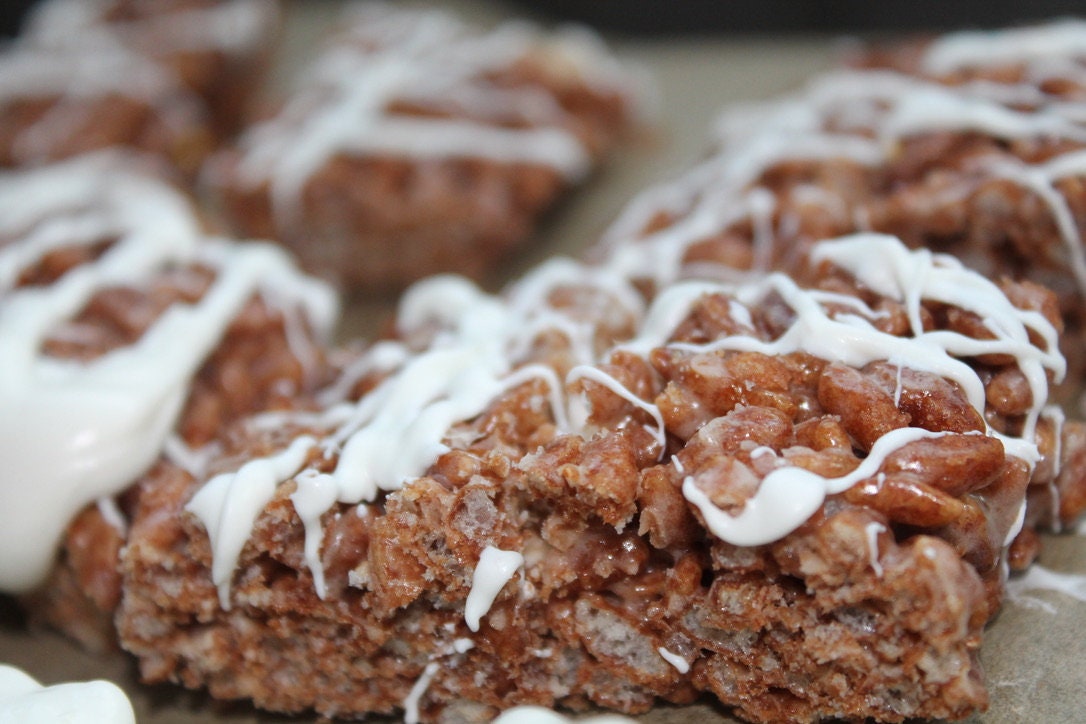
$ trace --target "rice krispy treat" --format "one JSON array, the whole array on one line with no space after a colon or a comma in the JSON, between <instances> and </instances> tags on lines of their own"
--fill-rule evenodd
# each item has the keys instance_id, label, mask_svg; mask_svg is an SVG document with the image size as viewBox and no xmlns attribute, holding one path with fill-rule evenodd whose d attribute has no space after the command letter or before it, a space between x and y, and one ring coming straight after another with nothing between
<instances>
[{"instance_id":1,"label":"rice krispy treat","mask_svg":"<svg viewBox=\"0 0 1086 724\"><path fill-rule=\"evenodd\" d=\"M235 0L220 3L189 0L134 2L123 0L50 0L36 7L23 36L0 51L0 167L21 167L38 165L111 146L124 146L159 155L191 179L223 135L240 124L242 110L255 89L274 34L275 6L261 0Z\"/></svg>"},{"instance_id":2,"label":"rice krispy treat","mask_svg":"<svg viewBox=\"0 0 1086 724\"><path fill-rule=\"evenodd\" d=\"M639 101L639 75L620 64L587 29L545 34L525 23L509 21L485 32L438 10L405 9L377 2L348 5L336 38L312 64L279 114L245 132L234 151L221 155L208 166L207 183L221 198L226 215L243 234L280 239L298 254L305 265L350 290L370 294L390 291L431 272L455 271L479 278L529 234L541 214L553 206L563 192L582 179L632 124Z\"/></svg>"},{"instance_id":3,"label":"rice krispy treat","mask_svg":"<svg viewBox=\"0 0 1086 724\"><path fill-rule=\"evenodd\" d=\"M1079 349L1086 340L1086 249L1082 242L1086 205L1081 179L1086 173L1086 126L1077 110L1086 92L1086 75L1082 65L1086 23L1068 20L1043 26L980 34L953 34L892 52L859 53L855 68L823 74L794 96L763 104L730 109L717 122L717 150L696 169L641 195L610 230L604 247L643 267L650 278L665 281L685 273L733 273L734 269L794 268L807 244L829 235L872 230L895 234L911 246L952 253L994 279L1004 276L1039 283L1056 291L1068 329L1064 349L1073 367L1065 397L1069 401L1086 374Z\"/></svg>"},{"instance_id":4,"label":"rice krispy treat","mask_svg":"<svg viewBox=\"0 0 1086 724\"><path fill-rule=\"evenodd\" d=\"M76 49L87 55L120 46L142 58L142 62L152 64L198 96L209 113L215 132L221 136L237 130L246 119L250 103L265 76L280 26L279 3L274 0L46 0L37 4L23 27L24 41L40 47Z\"/></svg>"},{"instance_id":5,"label":"rice krispy treat","mask_svg":"<svg viewBox=\"0 0 1086 724\"><path fill-rule=\"evenodd\" d=\"M278 247L235 243L208 236L187 197L156 175L153 164L122 154L105 152L31 170L0 174L0 368L0 448L8 459L0 489L0 505L6 516L1 537L0 591L23 594L37 588L31 613L51 621L88 644L100 647L112 638L109 620L119 598L117 559L124 537L126 497L114 498L166 454L179 461L213 441L228 422L258 410L278 407L323 382L328 375L324 351L337 303L328 287L299 273Z\"/></svg>"},{"instance_id":6,"label":"rice krispy treat","mask_svg":"<svg viewBox=\"0 0 1086 724\"><path fill-rule=\"evenodd\" d=\"M949 257L908 251L894 238L868 234L813 245L796 280L777 272L741 283L695 280L662 286L647 298L622 267L557 261L542 266L496 299L453 276L421 281L402 300L395 335L364 351L322 395L325 411L259 415L231 426L199 469L163 462L139 483L123 566L124 594L117 619L122 645L138 657L144 678L206 688L217 698L251 698L259 708L346 717L402 710L407 721L484 721L513 704L599 706L637 714L660 700L686 704L706 692L751 720L962 718L985 708L987 696L977 658L985 624L999 608L1010 542L1023 524L1027 488L1083 485L1082 425L1052 413L1047 388L1064 371L1052 296L1034 285L990 282ZM989 403L995 380L1009 378L1025 388L1030 402L1012 411Z\"/></svg>"}]
</instances>

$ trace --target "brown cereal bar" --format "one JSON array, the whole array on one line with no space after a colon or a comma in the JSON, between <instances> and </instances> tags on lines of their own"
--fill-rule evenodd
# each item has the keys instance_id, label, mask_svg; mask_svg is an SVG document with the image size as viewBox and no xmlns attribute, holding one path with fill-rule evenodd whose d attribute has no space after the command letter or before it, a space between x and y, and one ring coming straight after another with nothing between
<instances>
[{"instance_id":1,"label":"brown cereal bar","mask_svg":"<svg viewBox=\"0 0 1086 724\"><path fill-rule=\"evenodd\" d=\"M283 240L311 268L355 293L386 293L428 273L453 271L480 278L529 234L541 214L553 206L563 191L582 179L632 124L638 99L633 71L620 65L587 30L544 34L522 22L509 22L484 32L438 10L403 9L380 3L350 4L335 42L318 57L278 115L247 130L234 150L215 159L206 175L235 228L242 234Z\"/></svg>"},{"instance_id":2,"label":"brown cereal bar","mask_svg":"<svg viewBox=\"0 0 1086 724\"><path fill-rule=\"evenodd\" d=\"M261 708L348 718L402 710L407 721L484 721L516 703L643 712L661 700L684 704L708 692L749 720L961 718L986 707L987 695L977 660L983 629L1001 602L1008 544L1021 525L1028 487L1082 479L1081 427L1045 410L1048 384L1063 372L1051 295L1032 285L990 282L948 257L910 251L889 236L863 235L812 246L799 282L778 273L735 284L698 280L668 284L647 300L620 268L558 261L542 266L496 299L448 276L419 283L401 302L396 335L361 354L323 395L325 412L258 416L231 426L201 472L164 461L140 482L122 568L124 593L117 619L122 645L138 657L144 678L207 688L214 697L251 699ZM996 379L1024 376L1032 401L1024 407L998 409L987 401ZM999 324L977 325L982 310Z\"/></svg>"},{"instance_id":3,"label":"brown cereal bar","mask_svg":"<svg viewBox=\"0 0 1086 724\"><path fill-rule=\"evenodd\" d=\"M274 34L276 5L260 0L232 0L220 3L195 0L136 2L125 0L50 0L36 7L22 36L0 53L0 167L37 165L112 146L126 146L161 156L191 178L226 133L240 124L242 111L255 88Z\"/></svg>"},{"instance_id":4,"label":"brown cereal bar","mask_svg":"<svg viewBox=\"0 0 1086 724\"><path fill-rule=\"evenodd\" d=\"M112 499L154 464L163 448L173 460L196 460L190 452L214 441L230 421L258 411L296 404L300 394L321 384L328 374L322 337L328 335L334 301L329 289L300 275L279 249L265 245L240 245L207 236L187 197L158 177L151 162L117 153L99 153L43 168L0 174L0 332L3 369L4 450L22 461L5 469L3 508L17 520L5 523L3 590L30 593L31 612L96 647L114 640L110 619L120 597L117 556L123 544L127 498ZM63 551L52 566L58 543Z\"/></svg>"},{"instance_id":5,"label":"brown cereal bar","mask_svg":"<svg viewBox=\"0 0 1086 724\"><path fill-rule=\"evenodd\" d=\"M184 88L196 94L206 108L218 136L234 132L245 122L255 91L259 89L275 47L280 21L278 0L46 0L36 5L23 30L24 41L40 47L77 49L86 55L120 45L171 76Z\"/></svg>"}]
</instances>

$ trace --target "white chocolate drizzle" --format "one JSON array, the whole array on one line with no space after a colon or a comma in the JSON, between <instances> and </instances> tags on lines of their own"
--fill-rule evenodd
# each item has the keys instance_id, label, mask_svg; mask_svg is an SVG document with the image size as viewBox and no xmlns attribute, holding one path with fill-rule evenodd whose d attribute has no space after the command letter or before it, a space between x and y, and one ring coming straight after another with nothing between
<instances>
[{"instance_id":1,"label":"white chocolate drizzle","mask_svg":"<svg viewBox=\"0 0 1086 724\"><path fill-rule=\"evenodd\" d=\"M147 469L163 451L187 394L188 383L242 307L264 289L276 289L272 298L300 305L317 334L328 334L338 307L329 287L301 275L281 249L261 244L236 245L203 236L188 206L176 192L148 175L127 170L124 162L111 154L101 154L31 171L0 176L0 237L12 239L0 251L0 369L0 452L9 461L0 477L0 506L6 522L0 529L0 590L17 591L34 585L46 571L66 522L85 504L120 491ZM186 263L204 265L216 276L200 300L166 310L138 341L87 362L48 357L41 350L50 332L78 313L96 292L110 286L138 286L155 273ZM21 270L36 262L72 230L70 245L90 244L117 238L97 259L74 268L50 285L12 288ZM64 204L78 199L72 218Z\"/></svg>"},{"instance_id":2,"label":"white chocolate drizzle","mask_svg":"<svg viewBox=\"0 0 1086 724\"><path fill-rule=\"evenodd\" d=\"M878 536L887 531L886 525L873 521L865 525L864 529L868 548L870 565L876 576L881 578L883 574L883 568L879 558L879 551Z\"/></svg>"},{"instance_id":3,"label":"white chocolate drizzle","mask_svg":"<svg viewBox=\"0 0 1086 724\"><path fill-rule=\"evenodd\" d=\"M1064 19L1041 26L1007 29L995 31L968 31L948 34L932 42L926 49L922 61L925 69L932 73L948 73L959 69L973 67L989 67L999 64L1016 64L1050 60L1055 56L1086 57L1086 22L1076 19Z\"/></svg>"},{"instance_id":4,"label":"white chocolate drizzle","mask_svg":"<svg viewBox=\"0 0 1086 724\"><path fill-rule=\"evenodd\" d=\"M1011 436L989 429L988 434L1000 440L1008 453L1033 465L1040 459L1034 432L1048 395L1047 372L1059 379L1066 365L1056 346L1056 330L1039 314L1014 307L993 283L961 266L957 260L925 251L909 251L897 240L883 235L863 234L818 244L810 253L813 260L828 260L853 274L859 282L885 296L904 303L913 322L913 337L898 337L878 331L859 316L848 315L832 317L821 306L819 293L801 289L784 275L774 274L734 291L735 297L754 307L770 290L788 304L796 315L792 326L771 342L741 335L724 337L704 345L672 344L673 349L697 352L720 350L756 351L774 355L802 351L857 367L880 359L956 381L975 410L983 414L985 403L983 382L974 370L958 359L998 351L1014 356L1031 387L1034 403L1025 420L1021 435ZM919 428L904 427L878 438L866 457L852 473L831 480L797 467L778 467L769 473L738 515L717 508L690 475L683 480L683 496L700 510L708 528L718 537L736 545L759 545L774 541L795 529L820 507L827 495L842 492L860 481L875 476L886 456L909 442L939 435ZM941 301L980 314L994 339L978 340L948 330L924 331L918 317L921 300ZM1028 338L1031 330L1044 340L1045 348L1036 347Z\"/></svg>"},{"instance_id":5,"label":"white chocolate drizzle","mask_svg":"<svg viewBox=\"0 0 1086 724\"><path fill-rule=\"evenodd\" d=\"M505 585L524 564L524 556L515 551L507 551L488 545L482 552L473 573L472 585L465 604L465 621L470 631L477 632L482 618L488 612L497 596Z\"/></svg>"},{"instance_id":6,"label":"white chocolate drizzle","mask_svg":"<svg viewBox=\"0 0 1086 724\"><path fill-rule=\"evenodd\" d=\"M657 651L662 658L676 669L681 674L687 674L691 667L684 657L671 651L664 647L658 647Z\"/></svg>"},{"instance_id":7,"label":"white chocolate drizzle","mask_svg":"<svg viewBox=\"0 0 1086 724\"><path fill-rule=\"evenodd\" d=\"M492 724L633 724L633 720L617 714L608 714L572 719L557 712L543 707L530 705L521 705L504 711Z\"/></svg>"},{"instance_id":8,"label":"white chocolate drizzle","mask_svg":"<svg viewBox=\"0 0 1086 724\"><path fill-rule=\"evenodd\" d=\"M299 487L293 498L306 528L306 559L322 596L324 586L319 554L321 517L337 503L372 503L381 491L396 491L420 476L449 446L450 427L473 419L504 391L534 379L543 383L558 432L591 435L576 407L585 401L569 389L579 379L595 380L652 418L661 456L667 450L663 417L653 401L642 399L600 368L616 350L645 355L659 346L693 354L722 350L744 350L776 355L799 351L861 367L876 360L928 372L955 382L978 412L985 409L984 387L976 372L957 357L990 354L1012 355L1030 383L1038 407L1027 414L1021 437L986 431L1002 441L1007 452L1032 464L1039 460L1034 428L1048 394L1046 373L1059 378L1065 363L1055 346L1055 329L1039 314L1014 307L996 286L949 257L907 249L896 239L880 234L861 234L814 245L812 259L828 261L854 275L861 285L903 304L913 324L911 336L900 337L881 332L871 322L883 314L847 294L801 288L782 274L770 274L742 283L691 281L673 284L658 295L647 309L626 300L632 288L620 270L607 266L561 264L538 269L500 298L484 294L466 280L440 276L419 283L404 297L398 319L404 341L424 332L428 341L421 350L405 355L375 348L387 377L357 402L335 404L309 422L329 431L321 441L306 441L338 460L328 474L287 467L278 484L293 478ZM881 437L854 472L828 480L774 457L775 463L741 513L734 517L716 507L688 474L682 490L715 535L742 546L769 542L794 530L831 495L878 474L883 460L906 443L942 434L917 428L901 428ZM608 295L639 320L633 337L573 367L563 381L547 365L525 362L515 355L531 346L527 341L543 331L538 322L562 313L548 304L551 292L565 284L587 285ZM745 330L704 344L674 343L670 338L698 301L710 293L727 297L731 316ZM955 332L922 329L919 310L923 301L936 301L978 313L993 337L981 341ZM761 339L753 328L755 310L771 295L791 308L795 320L774 340ZM272 489L263 480L264 495L248 498L246 511L233 515L235 540L244 540ZM213 545L217 585L227 585L239 548ZM573 273L563 282L558 269ZM577 325L555 325L552 329L572 329Z\"/></svg>"},{"instance_id":9,"label":"white chocolate drizzle","mask_svg":"<svg viewBox=\"0 0 1086 724\"><path fill-rule=\"evenodd\" d=\"M136 720L131 704L122 690L112 683L102 680L74 683L66 683L44 686L24 672L10 665L0 664L0 721L29 723L42 722L63 722L67 724L135 724Z\"/></svg>"},{"instance_id":10,"label":"white chocolate drizzle","mask_svg":"<svg viewBox=\"0 0 1086 724\"><path fill-rule=\"evenodd\" d=\"M735 275L734 269L705 269L683 260L687 249L745 222L752 227L752 269L761 268L766 252L761 225L769 212L751 201L766 173L780 163L830 164L842 161L874 172L896 160L908 138L929 133L974 133L1009 142L1062 140L1086 145L1086 104L1079 93L1047 93L1042 84L1048 78L1068 78L1079 84L1083 80L1082 61L1086 54L1086 21L1068 20L1035 27L998 32L947 36L926 48L920 67L936 75L958 68L992 67L1000 62L1023 65L1021 81L972 80L951 86L936 79L886 70L850 70L827 73L811 81L803 91L778 101L734 107L722 114L716 125L719 151L697 167L634 198L605 235L605 251L625 272L665 286L681 276ZM1058 181L1086 175L1082 151L1070 148L1032 166L1001 153L998 164L979 159L960 170L960 178L941 191L943 204L964 200L986 180L1003 179L1039 196L1050 209L1063 247L1044 251L1043 265L1055 270L1041 281L1051 286L1064 275L1080 298L1086 298L1086 250ZM838 219L840 233L868 230L868 196L832 186L820 190L817 203ZM797 219L784 199L777 199L772 213L779 212L777 239L803 238ZM650 222L662 213L677 221L649 233ZM793 190L792 202L812 201L803 186Z\"/></svg>"}]
</instances>

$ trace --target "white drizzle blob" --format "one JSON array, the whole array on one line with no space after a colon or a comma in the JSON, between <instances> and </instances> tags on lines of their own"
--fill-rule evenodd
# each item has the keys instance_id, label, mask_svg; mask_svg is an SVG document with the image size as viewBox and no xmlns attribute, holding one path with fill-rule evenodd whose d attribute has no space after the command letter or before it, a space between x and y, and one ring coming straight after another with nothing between
<instances>
[{"instance_id":1,"label":"white drizzle blob","mask_svg":"<svg viewBox=\"0 0 1086 724\"><path fill-rule=\"evenodd\" d=\"M525 563L523 555L515 551L507 551L488 545L482 552L473 574L472 585L465 604L465 620L468 627L472 632L477 632L482 618L489 610L497 596L505 585Z\"/></svg>"},{"instance_id":2,"label":"white drizzle blob","mask_svg":"<svg viewBox=\"0 0 1086 724\"><path fill-rule=\"evenodd\" d=\"M681 674L685 674L689 672L690 668L689 662L682 656L671 651L664 647L658 647L657 651L661 657L671 665Z\"/></svg>"},{"instance_id":3,"label":"white drizzle blob","mask_svg":"<svg viewBox=\"0 0 1086 724\"><path fill-rule=\"evenodd\" d=\"M404 9L380 2L354 5L344 19L344 39L324 53L310 69L302 88L278 116L252 129L241 138L240 179L253 187L268 182L275 215L287 227L296 219L301 191L312 174L334 156L388 156L421 159L480 158L505 163L526 163L550 167L573 181L589 171L590 152L571 130L570 116L547 92L531 87L503 88L486 77L524 58L542 53L565 74L596 86L608 87L633 98L633 74L622 72L601 46L581 32L545 41L537 30L524 23L508 22L485 34L472 29L452 16L436 10ZM442 112L452 111L452 117L410 115L393 112L391 103L403 100Z\"/></svg>"},{"instance_id":4,"label":"white drizzle blob","mask_svg":"<svg viewBox=\"0 0 1086 724\"><path fill-rule=\"evenodd\" d=\"M330 288L299 273L282 250L262 244L233 244L203 236L188 205L177 192L148 175L130 170L124 160L107 152L28 172L0 175L0 238L11 239L0 250L0 405L0 453L8 461L0 475L0 506L6 521L0 528L0 590L19 591L35 585L46 571L67 521L85 504L120 491L147 469L163 451L186 397L189 382L245 303L265 289L275 289L272 299L301 306L318 334L329 334L338 306ZM216 276L204 296L192 305L175 305L163 313L138 341L86 363L44 356L41 348L49 333L78 313L96 292L110 286L138 286L153 274L185 263L206 265ZM13 287L20 272L60 245L95 244L115 236L117 240L95 260L76 267L48 286Z\"/></svg>"},{"instance_id":5,"label":"white drizzle blob","mask_svg":"<svg viewBox=\"0 0 1086 724\"><path fill-rule=\"evenodd\" d=\"M112 683L102 680L44 686L21 670L7 664L0 664L0 721L13 723L62 722L69 724L135 724L136 720L131 704L122 690Z\"/></svg>"},{"instance_id":6,"label":"white drizzle blob","mask_svg":"<svg viewBox=\"0 0 1086 724\"><path fill-rule=\"evenodd\" d=\"M633 724L633 720L617 714L607 714L573 719L557 712L540 706L522 705L507 710L494 720L491 724Z\"/></svg>"}]
</instances>

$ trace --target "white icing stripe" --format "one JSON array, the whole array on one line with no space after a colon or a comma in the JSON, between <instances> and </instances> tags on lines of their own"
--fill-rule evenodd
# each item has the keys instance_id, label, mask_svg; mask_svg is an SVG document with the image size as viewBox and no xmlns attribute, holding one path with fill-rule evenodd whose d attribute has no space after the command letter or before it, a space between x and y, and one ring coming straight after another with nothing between
<instances>
[{"instance_id":1,"label":"white icing stripe","mask_svg":"<svg viewBox=\"0 0 1086 724\"><path fill-rule=\"evenodd\" d=\"M313 576L315 592L323 600L327 593L323 564L319 554L323 540L323 529L319 518L334 505L336 498L336 485L332 477L307 468L294 477L298 487L291 499L294 507L302 521L305 531L304 551L307 565Z\"/></svg>"},{"instance_id":2,"label":"white icing stripe","mask_svg":"<svg viewBox=\"0 0 1086 724\"><path fill-rule=\"evenodd\" d=\"M1034 61L1050 59L1056 56L1086 57L1086 22L1074 19L1067 19L1042 26L991 31L976 31L953 33L939 38L928 46L922 60L925 70L932 73L947 73L972 66L992 67L1001 64L1028 63Z\"/></svg>"},{"instance_id":3,"label":"white icing stripe","mask_svg":"<svg viewBox=\"0 0 1086 724\"><path fill-rule=\"evenodd\" d=\"M683 480L682 490L684 497L702 513L707 529L720 539L738 546L753 546L766 544L782 538L796 529L821 507L827 495L843 492L862 480L875 476L886 457L908 443L944 435L917 428L906 427L891 431L877 440L868 455L852 473L836 478L825 478L802 468L790 466L777 468L764 477L757 492L747 500L742 511L734 516L718 508L698 486L694 476L688 476Z\"/></svg>"},{"instance_id":4,"label":"white icing stripe","mask_svg":"<svg viewBox=\"0 0 1086 724\"><path fill-rule=\"evenodd\" d=\"M267 245L234 245L202 237L190 209L175 192L150 177L125 172L123 162L104 154L30 172L0 176L0 211L14 207L17 223L32 233L66 210L53 202L75 200L85 189L94 189L83 202L98 213L81 217L90 226L99 218L100 235L88 228L77 244L117 235L118 239L98 260L78 266L50 285L6 290L0 312L0 454L10 461L0 476L0 507L7 523L0 527L0 590L19 591L36 584L52 560L54 547L70 517L88 502L120 491L147 469L163 450L186 397L188 383L244 305L263 288L274 288L276 296L302 306L318 335L330 332L337 305L330 288L300 275L283 251ZM189 262L203 264L216 272L214 280L199 301L167 309L137 342L85 363L42 356L41 347L49 332L79 312L96 292L112 285L139 286L155 272ZM0 279L11 280L49 250L50 244L24 249L11 219L5 219L16 238L0 251Z\"/></svg>"},{"instance_id":5,"label":"white icing stripe","mask_svg":"<svg viewBox=\"0 0 1086 724\"><path fill-rule=\"evenodd\" d=\"M403 703L405 724L418 724L420 720L420 712L419 708L422 697L437 674L440 668L438 662L429 662L410 690Z\"/></svg>"},{"instance_id":6,"label":"white icing stripe","mask_svg":"<svg viewBox=\"0 0 1086 724\"><path fill-rule=\"evenodd\" d=\"M215 554L212 566L212 579L218 588L221 607L230 609L230 583L240 555L249 537L257 516L272 498L280 482L299 473L316 444L316 439L304 436L295 439L287 449L271 457L251 460L235 472L219 474L208 481L187 504L186 509L196 515L204 525ZM310 482L294 502L297 507L300 503L303 520L311 521L313 516L313 498L322 498L323 490L314 491ZM319 576L319 591L323 592L323 576ZM309 528L307 524L307 548Z\"/></svg>"},{"instance_id":7,"label":"white icing stripe","mask_svg":"<svg viewBox=\"0 0 1086 724\"><path fill-rule=\"evenodd\" d=\"M469 629L474 632L478 632L481 619L490 609L497 596L505 585L524 564L524 557L519 552L502 550L489 544L482 552L474 570L471 588L466 600L464 618Z\"/></svg>"},{"instance_id":8,"label":"white icing stripe","mask_svg":"<svg viewBox=\"0 0 1086 724\"><path fill-rule=\"evenodd\" d=\"M883 568L879 560L879 553L878 536L887 531L887 527L877 522L872 522L865 525L865 533L867 541L869 555L870 565L876 576L881 578L883 574Z\"/></svg>"},{"instance_id":9,"label":"white icing stripe","mask_svg":"<svg viewBox=\"0 0 1086 724\"><path fill-rule=\"evenodd\" d=\"M582 365L572 369L567 376L567 384L582 379L590 380L605 387L623 399L649 414L657 425L654 434L658 447L658 456L662 458L666 451L666 431L662 415L657 406L647 402L636 396L614 377L593 366Z\"/></svg>"},{"instance_id":10,"label":"white icing stripe","mask_svg":"<svg viewBox=\"0 0 1086 724\"><path fill-rule=\"evenodd\" d=\"M127 697L118 686L103 680L57 684L46 687L22 671L9 665L0 664L0 721L11 723L30 723L63 722L67 724L136 724L135 714Z\"/></svg>"}]
</instances>

